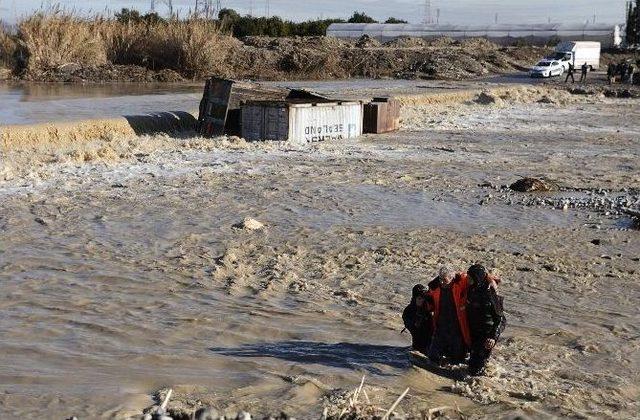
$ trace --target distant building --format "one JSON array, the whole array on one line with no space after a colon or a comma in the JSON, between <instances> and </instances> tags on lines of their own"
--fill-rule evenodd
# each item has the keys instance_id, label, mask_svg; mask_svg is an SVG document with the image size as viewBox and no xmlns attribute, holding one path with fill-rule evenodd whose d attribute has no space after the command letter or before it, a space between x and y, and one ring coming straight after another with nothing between
<instances>
[{"instance_id":1,"label":"distant building","mask_svg":"<svg viewBox=\"0 0 640 420\"><path fill-rule=\"evenodd\" d=\"M486 38L498 44L509 45L519 40L542 45L553 39L558 39L562 41L600 41L603 48L618 47L622 42L622 34L620 25L604 24L521 24L470 25L396 24L357 24L337 23L329 26L327 30L327 36L345 39L356 39L366 35L384 42L401 37L432 38L447 37L458 39L481 37Z\"/></svg>"}]
</instances>

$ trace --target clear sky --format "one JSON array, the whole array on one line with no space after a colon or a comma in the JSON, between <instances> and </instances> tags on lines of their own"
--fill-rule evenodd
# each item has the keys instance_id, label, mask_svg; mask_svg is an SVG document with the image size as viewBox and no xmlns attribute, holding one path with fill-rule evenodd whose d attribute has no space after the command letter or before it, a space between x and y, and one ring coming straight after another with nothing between
<instances>
[{"instance_id":1,"label":"clear sky","mask_svg":"<svg viewBox=\"0 0 640 420\"><path fill-rule=\"evenodd\" d=\"M440 23L473 24L489 24L494 22L497 13L499 23L545 23L550 19L554 22L583 23L596 17L596 21L602 23L624 23L626 0L435 0L431 0L434 18L440 8ZM279 15L292 20L301 20L322 17L347 17L355 10L362 11L378 19L385 19L390 16L405 19L412 23L420 23L424 15L424 0L268 0L270 15ZM116 11L123 7L136 8L142 11L148 11L152 0L0 0L0 19L13 23L20 16L49 3L58 4L65 8L74 8L83 12L93 12ZM243 14L265 15L267 0L221 0L222 6L233 8ZM195 0L173 0L176 8L186 11L195 4ZM161 4L156 7L161 13L166 11L166 6ZM157 5L163 0L156 0Z\"/></svg>"}]
</instances>

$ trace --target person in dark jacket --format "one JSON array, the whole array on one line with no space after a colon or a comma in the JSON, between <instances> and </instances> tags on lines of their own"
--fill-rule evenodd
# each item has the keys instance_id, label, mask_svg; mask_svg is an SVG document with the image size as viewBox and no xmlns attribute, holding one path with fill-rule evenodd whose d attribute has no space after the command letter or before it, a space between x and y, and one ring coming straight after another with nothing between
<instances>
[{"instance_id":1,"label":"person in dark jacket","mask_svg":"<svg viewBox=\"0 0 640 420\"><path fill-rule=\"evenodd\" d=\"M611 62L608 66L607 71L607 76L609 85L612 85L614 82L615 77L615 73L616 69L614 64L612 63Z\"/></svg>"},{"instance_id":2,"label":"person in dark jacket","mask_svg":"<svg viewBox=\"0 0 640 420\"><path fill-rule=\"evenodd\" d=\"M587 81L587 76L589 68L589 67L586 62L581 66L581 77L580 82L583 83Z\"/></svg>"},{"instance_id":3,"label":"person in dark jacket","mask_svg":"<svg viewBox=\"0 0 640 420\"><path fill-rule=\"evenodd\" d=\"M448 364L459 364L464 362L471 340L465 308L468 282L466 273L457 273L449 267L441 267L439 274L438 281L430 283L428 304L432 315L434 332L428 355L430 360L441 365Z\"/></svg>"},{"instance_id":4,"label":"person in dark jacket","mask_svg":"<svg viewBox=\"0 0 640 420\"><path fill-rule=\"evenodd\" d=\"M574 82L575 84L574 71L575 73L575 68L573 64L569 62L569 66L567 71L567 75L565 79L565 83L567 83L569 78L571 78L573 84Z\"/></svg>"},{"instance_id":5,"label":"person in dark jacket","mask_svg":"<svg viewBox=\"0 0 640 420\"><path fill-rule=\"evenodd\" d=\"M627 62L623 62L618 65L619 69L620 79L621 83L626 83L627 80L628 64Z\"/></svg>"},{"instance_id":6,"label":"person in dark jacket","mask_svg":"<svg viewBox=\"0 0 640 420\"><path fill-rule=\"evenodd\" d=\"M431 338L433 333L431 316L427 309L426 300L427 289L422 284L418 284L413 287L412 294L412 298L410 303L403 311L402 317L406 329L410 332L412 339L412 349L420 352L426 354L431 343Z\"/></svg>"},{"instance_id":7,"label":"person in dark jacket","mask_svg":"<svg viewBox=\"0 0 640 420\"><path fill-rule=\"evenodd\" d=\"M470 267L467 272L469 284L466 309L471 337L471 349L468 370L469 374L473 376L482 375L495 345L501 333L506 326L506 320L503 314L502 299L497 293L494 279L488 274L486 267L477 264Z\"/></svg>"}]
</instances>

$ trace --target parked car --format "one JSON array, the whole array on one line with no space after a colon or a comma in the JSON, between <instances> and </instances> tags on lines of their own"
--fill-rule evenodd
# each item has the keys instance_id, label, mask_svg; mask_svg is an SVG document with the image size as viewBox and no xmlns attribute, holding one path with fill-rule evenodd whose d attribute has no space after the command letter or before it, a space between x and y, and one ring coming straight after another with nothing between
<instances>
[{"instance_id":1,"label":"parked car","mask_svg":"<svg viewBox=\"0 0 640 420\"><path fill-rule=\"evenodd\" d=\"M542 60L532 67L529 73L531 77L541 77L546 78L551 77L558 76L562 75L565 71L564 67L559 61L551 60Z\"/></svg>"}]
</instances>

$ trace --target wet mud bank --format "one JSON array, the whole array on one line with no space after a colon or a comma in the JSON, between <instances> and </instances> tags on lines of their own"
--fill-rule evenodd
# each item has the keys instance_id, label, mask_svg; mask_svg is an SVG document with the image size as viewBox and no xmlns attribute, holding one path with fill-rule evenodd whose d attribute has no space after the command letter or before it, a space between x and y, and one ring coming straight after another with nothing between
<instances>
[{"instance_id":1,"label":"wet mud bank","mask_svg":"<svg viewBox=\"0 0 640 420\"><path fill-rule=\"evenodd\" d=\"M457 405L465 415L484 419L498 416L631 418L638 412L640 373L640 315L639 232L627 225L628 217L598 207L605 196L636 207L640 185L639 101L518 90L410 105L404 108L402 132L299 147L284 143L248 143L241 139L122 135L60 147L3 149L0 183L0 275L4 292L0 298L0 376L4 385L0 408L3 416L37 417L51 412L88 418L140 416L158 389L173 388L169 409L186 414L208 405L230 415L245 410L259 417L283 411L298 418L320 418L324 410L338 407L366 376L365 389L375 406L388 408L407 387L411 389L395 410L398 415L416 419L433 407ZM415 283L431 280L442 262L465 268L480 260L502 276L509 326L485 377L445 376L410 366L407 353L408 337L401 334L400 314ZM503 188L525 176L543 178L559 187L559 191L520 193ZM558 205L571 198L589 205ZM263 225L242 223L248 217Z\"/></svg>"}]
</instances>

